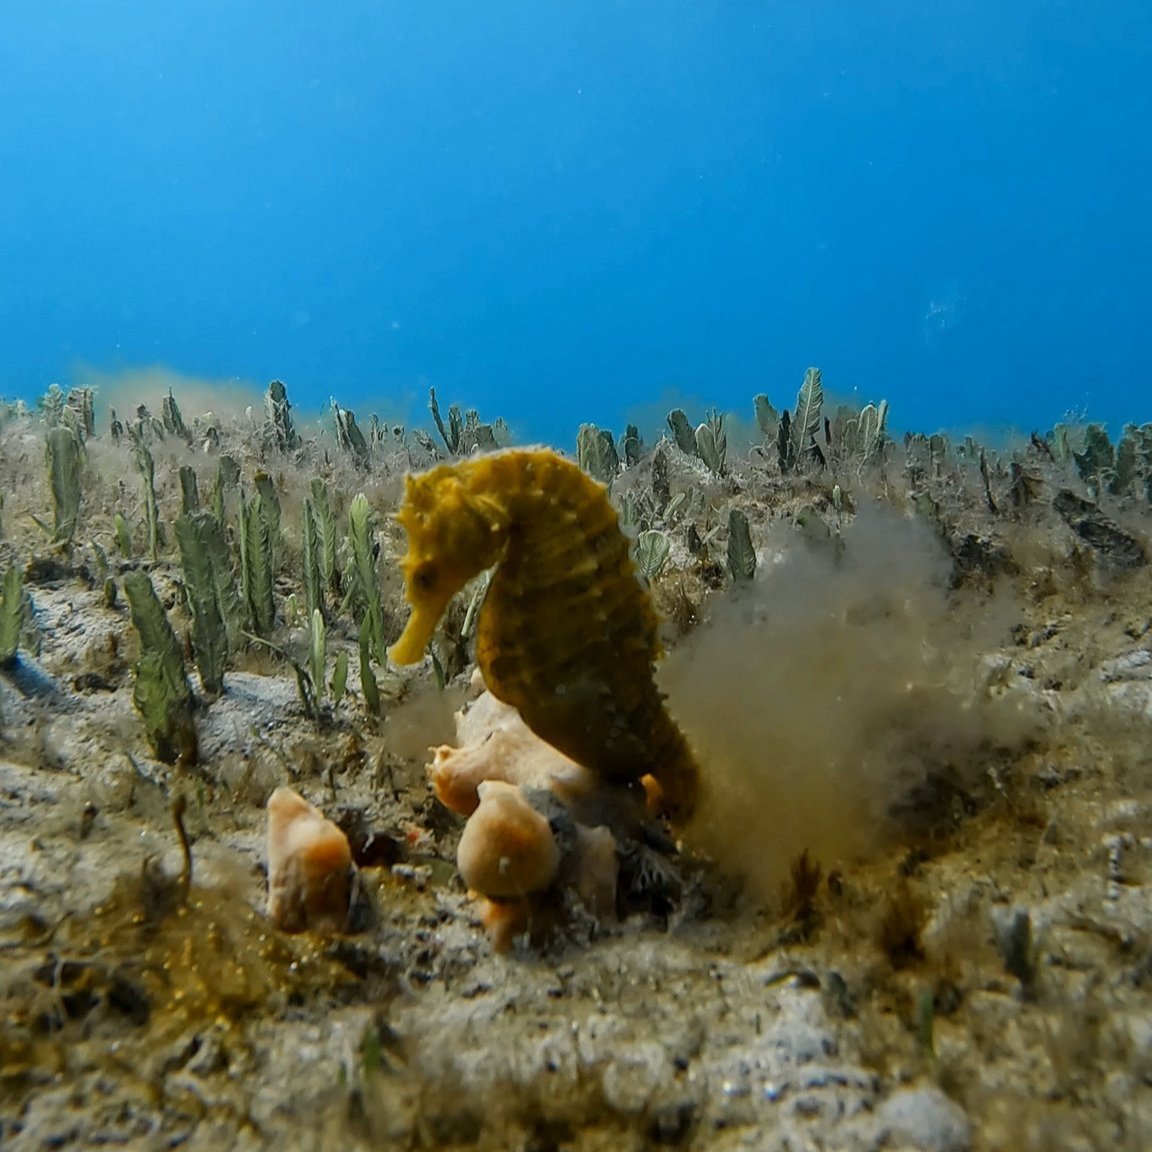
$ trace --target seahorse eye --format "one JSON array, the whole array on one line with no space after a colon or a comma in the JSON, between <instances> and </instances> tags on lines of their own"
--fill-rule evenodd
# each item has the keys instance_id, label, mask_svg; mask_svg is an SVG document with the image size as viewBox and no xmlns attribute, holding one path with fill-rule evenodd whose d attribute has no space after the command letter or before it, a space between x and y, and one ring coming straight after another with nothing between
<instances>
[{"instance_id":1,"label":"seahorse eye","mask_svg":"<svg viewBox=\"0 0 1152 1152\"><path fill-rule=\"evenodd\" d=\"M426 592L431 590L435 587L437 580L437 573L433 565L428 564L419 566L412 574L413 585L418 589Z\"/></svg>"}]
</instances>

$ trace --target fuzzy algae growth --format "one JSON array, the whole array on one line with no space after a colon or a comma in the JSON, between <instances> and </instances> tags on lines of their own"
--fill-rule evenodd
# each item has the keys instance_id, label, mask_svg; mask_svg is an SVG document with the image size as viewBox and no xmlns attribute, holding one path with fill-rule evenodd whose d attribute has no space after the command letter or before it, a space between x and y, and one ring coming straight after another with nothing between
<instances>
[{"instance_id":1,"label":"fuzzy algae growth","mask_svg":"<svg viewBox=\"0 0 1152 1152\"><path fill-rule=\"evenodd\" d=\"M316 937L291 938L275 930L264 916L226 885L198 886L188 874L168 875L152 858L137 872L120 875L106 899L86 916L65 919L46 936L45 962L32 973L41 995L23 1002L17 995L21 985L9 981L6 1012L0 1027L0 1086L12 1088L29 1077L34 1084L47 1064L68 1064L67 1047L75 1027L97 1023L93 1039L127 1026L132 1047L143 1032L152 1053L162 1053L165 1045L202 1034L205 1028L221 1028L238 1043L246 1023L305 996L330 995L353 980L346 969L325 954L323 941Z\"/></svg>"}]
</instances>

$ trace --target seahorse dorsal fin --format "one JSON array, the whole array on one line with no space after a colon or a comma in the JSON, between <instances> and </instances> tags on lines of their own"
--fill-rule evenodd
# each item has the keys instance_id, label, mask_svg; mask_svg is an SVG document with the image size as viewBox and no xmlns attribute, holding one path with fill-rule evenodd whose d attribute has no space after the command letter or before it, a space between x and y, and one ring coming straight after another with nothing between
<instances>
[{"instance_id":1,"label":"seahorse dorsal fin","mask_svg":"<svg viewBox=\"0 0 1152 1152\"><path fill-rule=\"evenodd\" d=\"M428 510L433 502L433 489L434 485L423 478L412 475L408 475L406 479L405 492L405 500L410 506L421 511Z\"/></svg>"},{"instance_id":2,"label":"seahorse dorsal fin","mask_svg":"<svg viewBox=\"0 0 1152 1152\"><path fill-rule=\"evenodd\" d=\"M423 475L407 475L405 483L405 499L396 517L401 524L408 525L427 522L437 509L453 498L460 487L458 478L450 474L445 474L441 467Z\"/></svg>"}]
</instances>

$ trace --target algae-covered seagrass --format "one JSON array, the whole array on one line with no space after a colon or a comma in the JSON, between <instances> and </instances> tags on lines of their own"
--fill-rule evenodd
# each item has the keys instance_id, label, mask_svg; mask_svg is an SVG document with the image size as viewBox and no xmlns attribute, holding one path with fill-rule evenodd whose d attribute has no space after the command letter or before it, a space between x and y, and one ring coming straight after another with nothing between
<instances>
[{"instance_id":1,"label":"algae-covered seagrass","mask_svg":"<svg viewBox=\"0 0 1152 1152\"><path fill-rule=\"evenodd\" d=\"M360 492L352 501L348 513L348 551L352 560L347 573L349 585L348 595L358 619L371 656L378 664L385 661L385 628L379 584L376 571L376 534L374 517L366 496Z\"/></svg>"},{"instance_id":2,"label":"algae-covered seagrass","mask_svg":"<svg viewBox=\"0 0 1152 1152\"><path fill-rule=\"evenodd\" d=\"M738 584L748 583L753 579L757 562L756 553L752 543L750 527L746 513L741 509L734 508L729 512L728 529L727 562L729 572L734 582Z\"/></svg>"},{"instance_id":3,"label":"algae-covered seagrass","mask_svg":"<svg viewBox=\"0 0 1152 1152\"><path fill-rule=\"evenodd\" d=\"M583 424L579 429L577 439L577 459L581 468L594 478L610 488L620 468L620 459L611 432L591 424Z\"/></svg>"},{"instance_id":4,"label":"algae-covered seagrass","mask_svg":"<svg viewBox=\"0 0 1152 1152\"><path fill-rule=\"evenodd\" d=\"M368 444L357 422L355 414L351 409L342 409L334 399L332 405L336 438L340 447L352 457L360 467L367 469L370 465L370 452Z\"/></svg>"},{"instance_id":5,"label":"algae-covered seagrass","mask_svg":"<svg viewBox=\"0 0 1152 1152\"><path fill-rule=\"evenodd\" d=\"M670 542L667 534L659 529L645 529L638 534L632 553L639 572L649 583L660 575L668 561L670 554Z\"/></svg>"},{"instance_id":6,"label":"algae-covered seagrass","mask_svg":"<svg viewBox=\"0 0 1152 1152\"><path fill-rule=\"evenodd\" d=\"M12 665L16 659L27 612L27 600L19 568L15 564L11 564L5 573L3 580L0 584L0 669Z\"/></svg>"},{"instance_id":7,"label":"algae-covered seagrass","mask_svg":"<svg viewBox=\"0 0 1152 1152\"><path fill-rule=\"evenodd\" d=\"M336 525L323 479L312 478L308 494L303 503L302 526L303 580L308 614L319 608L323 613L327 607L327 598L338 590L339 572L336 561L337 543Z\"/></svg>"},{"instance_id":8,"label":"algae-covered seagrass","mask_svg":"<svg viewBox=\"0 0 1152 1152\"><path fill-rule=\"evenodd\" d=\"M194 718L195 701L188 680L181 648L147 573L136 570L125 573L123 582L131 609L132 619L140 638L141 655L136 667L134 702L143 719L148 740L157 758L168 763L194 764L197 759L197 736Z\"/></svg>"},{"instance_id":9,"label":"algae-covered seagrass","mask_svg":"<svg viewBox=\"0 0 1152 1152\"><path fill-rule=\"evenodd\" d=\"M714 410L708 416L695 430L696 453L714 476L723 476L726 468L727 440L724 415Z\"/></svg>"},{"instance_id":10,"label":"algae-covered seagrass","mask_svg":"<svg viewBox=\"0 0 1152 1152\"><path fill-rule=\"evenodd\" d=\"M821 370L817 368L809 368L799 391L791 423L792 442L791 447L791 460L802 464L810 454L821 454L821 444L825 446L822 408L824 399Z\"/></svg>"},{"instance_id":11,"label":"algae-covered seagrass","mask_svg":"<svg viewBox=\"0 0 1152 1152\"><path fill-rule=\"evenodd\" d=\"M59 544L70 545L74 537L81 500L81 483L80 476L83 459L83 448L77 435L68 426L60 425L49 429L46 439L46 450L54 512L54 525L53 540Z\"/></svg>"},{"instance_id":12,"label":"algae-covered seagrass","mask_svg":"<svg viewBox=\"0 0 1152 1152\"><path fill-rule=\"evenodd\" d=\"M266 434L269 441L281 452L286 453L296 450L301 444L290 414L292 406L288 398L286 387L281 380L273 380L268 386L265 396Z\"/></svg>"},{"instance_id":13,"label":"algae-covered seagrass","mask_svg":"<svg viewBox=\"0 0 1152 1152\"><path fill-rule=\"evenodd\" d=\"M676 408L668 414L667 421L677 445L681 451L688 455L693 456L697 455L696 435L686 415L682 409Z\"/></svg>"},{"instance_id":14,"label":"algae-covered seagrass","mask_svg":"<svg viewBox=\"0 0 1152 1152\"><path fill-rule=\"evenodd\" d=\"M221 525L211 512L196 511L177 518L175 528L193 620L192 639L193 649L205 692L212 697L219 695L230 655L238 645L243 616L227 544Z\"/></svg>"},{"instance_id":15,"label":"algae-covered seagrass","mask_svg":"<svg viewBox=\"0 0 1152 1152\"><path fill-rule=\"evenodd\" d=\"M248 502L241 491L239 503L239 529L238 533L241 571L241 595L247 606L254 632L261 638L268 638L274 630L276 613L274 595L275 565L275 534L279 529L279 514L259 487Z\"/></svg>"}]
</instances>

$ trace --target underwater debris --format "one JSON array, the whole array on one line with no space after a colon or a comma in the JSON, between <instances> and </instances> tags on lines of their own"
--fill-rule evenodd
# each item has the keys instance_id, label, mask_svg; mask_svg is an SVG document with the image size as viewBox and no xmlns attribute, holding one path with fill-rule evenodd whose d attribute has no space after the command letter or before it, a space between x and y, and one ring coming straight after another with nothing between
<instances>
[{"instance_id":1,"label":"underwater debris","mask_svg":"<svg viewBox=\"0 0 1152 1152\"><path fill-rule=\"evenodd\" d=\"M1148 564L1148 554L1142 543L1109 518L1094 504L1065 489L1057 493L1052 505L1073 531L1110 563L1120 568L1137 568Z\"/></svg>"},{"instance_id":2,"label":"underwater debris","mask_svg":"<svg viewBox=\"0 0 1152 1152\"><path fill-rule=\"evenodd\" d=\"M314 806L289 787L278 787L267 802L268 824L267 842L269 885L267 913L270 919L281 930L292 933L311 930L326 933L338 933L346 928L350 908L354 870L351 849L345 833Z\"/></svg>"},{"instance_id":3,"label":"underwater debris","mask_svg":"<svg viewBox=\"0 0 1152 1152\"><path fill-rule=\"evenodd\" d=\"M363 808L352 806L339 809L335 814L335 822L348 839L353 862L359 868L390 867L403 859L405 854L401 838L380 829L374 828Z\"/></svg>"},{"instance_id":4,"label":"underwater debris","mask_svg":"<svg viewBox=\"0 0 1152 1152\"><path fill-rule=\"evenodd\" d=\"M405 503L397 518L407 531L409 548L404 564L407 600L414 609L404 632L388 653L398 665L417 662L453 595L477 573L496 565L478 621L476 660L492 695L518 709L529 729L575 761L619 783L655 776L670 818L683 823L696 808L699 769L684 737L668 713L653 678L653 666L660 653L657 616L636 576L629 545L605 490L571 462L548 450L510 450L408 476Z\"/></svg>"},{"instance_id":5,"label":"underwater debris","mask_svg":"<svg viewBox=\"0 0 1152 1152\"><path fill-rule=\"evenodd\" d=\"M923 936L931 910L925 893L903 876L899 876L885 895L879 907L874 929L875 942L893 968L898 970L919 962L924 958Z\"/></svg>"},{"instance_id":6,"label":"underwater debris","mask_svg":"<svg viewBox=\"0 0 1152 1152\"><path fill-rule=\"evenodd\" d=\"M1009 499L1015 508L1020 509L1029 505L1038 498L1042 483L1039 477L1029 472L1017 461L1012 461L1009 467L1010 478Z\"/></svg>"},{"instance_id":7,"label":"underwater debris","mask_svg":"<svg viewBox=\"0 0 1152 1152\"><path fill-rule=\"evenodd\" d=\"M953 561L952 586L959 587L972 578L979 575L990 580L1002 575L1016 575L1019 571L1019 565L1005 544L999 540L974 533L951 535L945 527L941 533Z\"/></svg>"},{"instance_id":8,"label":"underwater debris","mask_svg":"<svg viewBox=\"0 0 1152 1152\"><path fill-rule=\"evenodd\" d=\"M822 865L804 849L792 861L787 882L781 886L780 910L782 919L788 924L784 937L790 941L803 941L809 939L820 925L820 914L818 900L824 876Z\"/></svg>"},{"instance_id":9,"label":"underwater debris","mask_svg":"<svg viewBox=\"0 0 1152 1152\"><path fill-rule=\"evenodd\" d=\"M993 916L993 932L997 949L1006 972L1018 980L1022 997L1026 999L1034 997L1040 968L1040 950L1034 935L1031 914L1027 908L1015 907Z\"/></svg>"}]
</instances>

